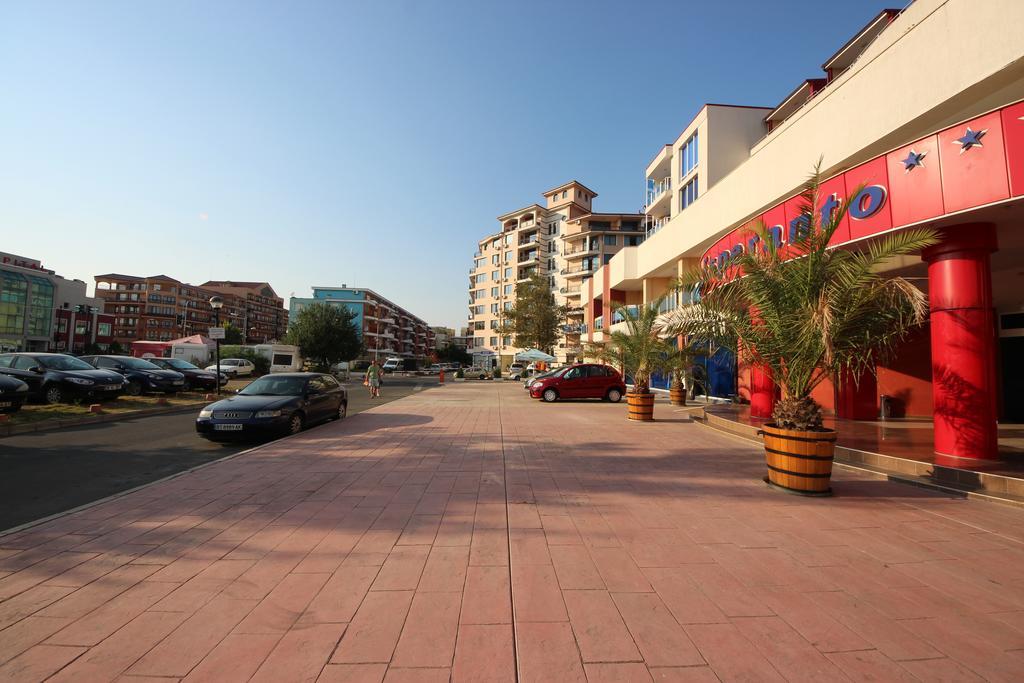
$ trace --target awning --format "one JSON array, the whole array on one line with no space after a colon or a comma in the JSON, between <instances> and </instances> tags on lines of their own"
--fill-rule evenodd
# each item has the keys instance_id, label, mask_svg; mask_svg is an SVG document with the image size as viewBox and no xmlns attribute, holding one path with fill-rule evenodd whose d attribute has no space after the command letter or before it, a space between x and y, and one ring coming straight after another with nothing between
<instances>
[{"instance_id":1,"label":"awning","mask_svg":"<svg viewBox=\"0 0 1024 683\"><path fill-rule=\"evenodd\" d=\"M555 361L555 357L534 348L530 348L515 355L516 360L533 361L551 362Z\"/></svg>"}]
</instances>

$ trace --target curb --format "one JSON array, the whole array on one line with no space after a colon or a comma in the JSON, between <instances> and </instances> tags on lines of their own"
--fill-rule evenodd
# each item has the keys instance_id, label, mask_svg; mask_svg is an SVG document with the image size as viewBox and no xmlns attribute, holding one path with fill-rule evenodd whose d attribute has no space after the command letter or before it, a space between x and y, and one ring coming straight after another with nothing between
<instances>
[{"instance_id":1,"label":"curb","mask_svg":"<svg viewBox=\"0 0 1024 683\"><path fill-rule=\"evenodd\" d=\"M20 425L0 425L0 438L30 433L51 431L81 426L86 426L135 418L192 411L196 408L207 405L210 401L201 401L167 408L153 408L113 414L101 414L94 417L69 419L44 420L37 423L31 423Z\"/></svg>"}]
</instances>

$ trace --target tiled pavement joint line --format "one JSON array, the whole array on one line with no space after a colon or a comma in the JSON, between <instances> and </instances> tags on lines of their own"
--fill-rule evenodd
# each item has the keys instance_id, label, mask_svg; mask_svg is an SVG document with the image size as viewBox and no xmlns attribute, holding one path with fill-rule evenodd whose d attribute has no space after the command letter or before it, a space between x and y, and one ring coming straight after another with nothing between
<instances>
[{"instance_id":1,"label":"tiled pavement joint line","mask_svg":"<svg viewBox=\"0 0 1024 683\"><path fill-rule=\"evenodd\" d=\"M502 407L501 392L497 391L497 422L502 462L504 495L505 501L506 550L508 561L509 583L509 593L512 627L512 648L514 680L518 681L520 677L519 668L518 638L516 612L516 602L514 598L514 583L512 579L511 532L509 521L509 508L507 459L505 448L505 442L504 425L502 417Z\"/></svg>"}]
</instances>

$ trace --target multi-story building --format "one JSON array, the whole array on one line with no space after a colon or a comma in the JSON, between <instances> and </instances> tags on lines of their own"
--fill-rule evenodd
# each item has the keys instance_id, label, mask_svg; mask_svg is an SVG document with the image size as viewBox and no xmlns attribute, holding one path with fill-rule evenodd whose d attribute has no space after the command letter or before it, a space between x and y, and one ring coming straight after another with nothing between
<instances>
[{"instance_id":1,"label":"multi-story building","mask_svg":"<svg viewBox=\"0 0 1024 683\"><path fill-rule=\"evenodd\" d=\"M926 286L931 304L931 322L868 375L844 386L820 385L813 396L840 417L875 418L883 394L896 414L933 417L937 457L968 461L996 457L996 416L1009 421L1024 420L1024 295L1020 277L1024 262L1024 79L1024 47L1018 27L1024 24L1024 4L1015 0L917 0L902 10L880 12L823 64L824 75L806 80L774 108L703 107L675 142L662 148L648 167L648 237L642 245L622 251L596 272L583 297L589 340L602 341L605 327L620 324L608 315L613 304L650 302L659 298L677 273L703 261L728 262L732 255L753 247L750 225L763 223L775 241L785 245L801 225L799 191L819 159L823 179L820 210L826 212L856 192L834 240L852 250L876 235L924 224L938 231L941 243L887 267ZM711 378L713 393L741 395L760 411L769 410L776 392L762 375L753 383L747 367ZM665 309L686 303L671 298Z\"/></svg>"},{"instance_id":2,"label":"multi-story building","mask_svg":"<svg viewBox=\"0 0 1024 683\"><path fill-rule=\"evenodd\" d=\"M243 326L249 343L265 343L283 338L287 331L288 323L288 312L284 307L283 298L279 297L268 282L243 282L210 280L201 285L203 289L244 300Z\"/></svg>"},{"instance_id":3,"label":"multi-story building","mask_svg":"<svg viewBox=\"0 0 1024 683\"><path fill-rule=\"evenodd\" d=\"M506 313L515 304L517 286L537 274L545 278L554 295L556 304L568 306L569 318L553 353L560 363L571 362L581 354L582 308L579 294L593 272L624 246L635 246L643 240L642 214L602 214L593 212L592 203L597 194L577 181L571 181L543 193L545 205L534 204L499 216L500 230L480 240L470 273L469 308L467 350L480 358L489 358L493 364L506 368L520 350L514 344L513 335L506 330Z\"/></svg>"},{"instance_id":4,"label":"multi-story building","mask_svg":"<svg viewBox=\"0 0 1024 683\"><path fill-rule=\"evenodd\" d=\"M224 303L219 316L220 324L230 323L243 332L247 343L260 343L279 340L286 331L287 313L280 298L267 283L211 281L212 287L191 285L165 275L145 277L111 273L95 276L95 295L102 300L104 312L114 316L114 339L124 346L135 340L167 341L205 332L216 322L209 300L214 296L220 296Z\"/></svg>"},{"instance_id":5,"label":"multi-story building","mask_svg":"<svg viewBox=\"0 0 1024 683\"><path fill-rule=\"evenodd\" d=\"M4 253L0 253L0 351L36 351L83 352L87 346L94 345L101 349L107 348L112 341L113 318L100 312L101 300L87 296L87 284L80 280L66 279L43 267L39 260Z\"/></svg>"},{"instance_id":6,"label":"multi-story building","mask_svg":"<svg viewBox=\"0 0 1024 683\"><path fill-rule=\"evenodd\" d=\"M455 335L455 330L451 328L442 326L435 326L431 328L434 332L434 349L439 350L446 348L454 343Z\"/></svg>"},{"instance_id":7,"label":"multi-story building","mask_svg":"<svg viewBox=\"0 0 1024 683\"><path fill-rule=\"evenodd\" d=\"M347 307L353 314L353 321L359 330L365 349L364 358L382 360L392 356L425 360L436 350L436 332L425 321L372 290L361 288L351 288L344 284L340 287L313 287L313 296L308 298L291 297L289 307L292 321L304 307L316 303Z\"/></svg>"}]
</instances>

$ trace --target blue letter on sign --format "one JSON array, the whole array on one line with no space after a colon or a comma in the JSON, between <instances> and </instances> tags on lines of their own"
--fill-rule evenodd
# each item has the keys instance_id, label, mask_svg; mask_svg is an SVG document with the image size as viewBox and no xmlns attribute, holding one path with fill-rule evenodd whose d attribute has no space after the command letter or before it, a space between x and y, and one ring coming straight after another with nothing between
<instances>
[{"instance_id":1,"label":"blue letter on sign","mask_svg":"<svg viewBox=\"0 0 1024 683\"><path fill-rule=\"evenodd\" d=\"M855 219L862 220L868 218L873 215L882 208L886 200L886 192L885 188L879 185L872 185L864 188L855 196L849 208L850 215Z\"/></svg>"}]
</instances>

